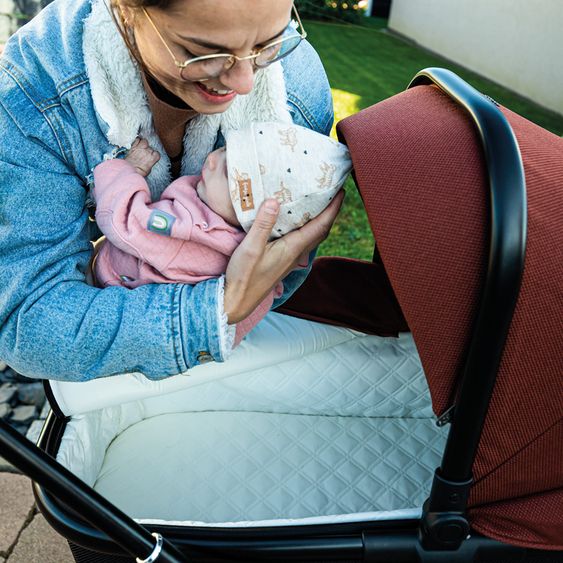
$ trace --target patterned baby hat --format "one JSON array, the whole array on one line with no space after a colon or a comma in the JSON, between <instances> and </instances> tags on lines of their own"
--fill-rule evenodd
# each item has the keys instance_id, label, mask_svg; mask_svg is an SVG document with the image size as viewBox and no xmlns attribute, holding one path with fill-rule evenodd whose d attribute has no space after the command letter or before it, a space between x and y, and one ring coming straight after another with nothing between
<instances>
[{"instance_id":1,"label":"patterned baby hat","mask_svg":"<svg viewBox=\"0 0 563 563\"><path fill-rule=\"evenodd\" d=\"M258 122L245 129L225 131L227 165L230 194L237 217L243 229L248 231L263 200L274 196L281 204L280 214L272 232L271 238L277 238L303 225L323 211L341 187L352 167L348 149L342 144L321 134L297 125L271 122Z\"/></svg>"}]
</instances>

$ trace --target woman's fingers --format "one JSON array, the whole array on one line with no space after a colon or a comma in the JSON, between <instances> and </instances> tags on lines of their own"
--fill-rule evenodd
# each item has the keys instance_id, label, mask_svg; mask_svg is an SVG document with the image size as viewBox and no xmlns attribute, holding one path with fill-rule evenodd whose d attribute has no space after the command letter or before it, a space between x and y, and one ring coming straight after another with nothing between
<instances>
[{"instance_id":1,"label":"woman's fingers","mask_svg":"<svg viewBox=\"0 0 563 563\"><path fill-rule=\"evenodd\" d=\"M307 253L315 248L327 237L341 207L345 194L343 190L340 190L333 200L322 213L297 230L285 235L286 244L291 248L295 248L295 254L300 255Z\"/></svg>"},{"instance_id":2,"label":"woman's fingers","mask_svg":"<svg viewBox=\"0 0 563 563\"><path fill-rule=\"evenodd\" d=\"M245 244L249 247L254 247L259 254L263 253L265 247L270 237L273 228L276 222L279 213L280 205L276 199L270 198L263 202L258 211L254 222L244 240Z\"/></svg>"},{"instance_id":3,"label":"woman's fingers","mask_svg":"<svg viewBox=\"0 0 563 563\"><path fill-rule=\"evenodd\" d=\"M279 213L279 202L274 199L268 199L262 203L257 213L254 223L244 239L233 254L229 262L226 273L224 291L224 310L231 324L239 321L247 316L265 296L278 280L275 274L270 279L267 272L270 268L270 264L265 264L265 255L270 235Z\"/></svg>"},{"instance_id":4,"label":"woman's fingers","mask_svg":"<svg viewBox=\"0 0 563 563\"><path fill-rule=\"evenodd\" d=\"M306 260L308 253L325 239L340 208L344 194L338 194L328 207L321 214L301 228L271 242L268 242L279 213L279 203L275 200L267 200L261 205L251 229L233 254L227 267L224 290L224 310L230 323L236 323L248 316L280 280L299 264L302 258Z\"/></svg>"}]
</instances>

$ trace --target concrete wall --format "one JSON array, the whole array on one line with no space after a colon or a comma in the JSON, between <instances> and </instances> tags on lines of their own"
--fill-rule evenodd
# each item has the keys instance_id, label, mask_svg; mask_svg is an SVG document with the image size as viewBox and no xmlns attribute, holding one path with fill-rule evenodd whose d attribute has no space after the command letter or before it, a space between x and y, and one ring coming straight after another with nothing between
<instances>
[{"instance_id":1,"label":"concrete wall","mask_svg":"<svg viewBox=\"0 0 563 563\"><path fill-rule=\"evenodd\" d=\"M410 38L422 46L464 66L546 107L563 115L563 0L393 0L389 22L390 29Z\"/></svg>"},{"instance_id":2,"label":"concrete wall","mask_svg":"<svg viewBox=\"0 0 563 563\"><path fill-rule=\"evenodd\" d=\"M17 28L17 23L11 16L14 10L14 4L12 0L0 0L0 43L5 43L8 38Z\"/></svg>"},{"instance_id":3,"label":"concrete wall","mask_svg":"<svg viewBox=\"0 0 563 563\"><path fill-rule=\"evenodd\" d=\"M15 32L18 28L27 21L14 16L25 14L31 18L39 12L39 11L53 0L0 0L0 44L5 43L11 34Z\"/></svg>"}]
</instances>

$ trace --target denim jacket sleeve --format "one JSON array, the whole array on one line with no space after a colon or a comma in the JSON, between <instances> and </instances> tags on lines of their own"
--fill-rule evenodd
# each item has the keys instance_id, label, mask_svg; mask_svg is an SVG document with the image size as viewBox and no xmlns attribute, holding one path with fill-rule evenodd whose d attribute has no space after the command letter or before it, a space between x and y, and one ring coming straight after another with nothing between
<instances>
[{"instance_id":1,"label":"denim jacket sleeve","mask_svg":"<svg viewBox=\"0 0 563 563\"><path fill-rule=\"evenodd\" d=\"M282 61L286 86L289 111L294 123L326 135L330 134L334 118L332 98L328 80L318 54L307 41L303 41L299 47L292 54ZM308 268L293 271L284 280L284 292L282 296L274 301L274 309L284 303L299 287L305 280L311 269L316 250L310 252Z\"/></svg>"},{"instance_id":2,"label":"denim jacket sleeve","mask_svg":"<svg viewBox=\"0 0 563 563\"><path fill-rule=\"evenodd\" d=\"M220 349L218 303L222 301L222 278L206 281L193 286L176 284L148 285L132 290L121 288L97 289L86 284L84 274L91 255L87 212L85 205L86 192L82 180L61 155L58 144L61 140L53 132L54 114L33 104L18 86L0 75L0 129L3 133L0 153L0 358L22 373L31 377L78 381L127 372L141 372L151 379L158 379L185 371L202 357L222 360Z\"/></svg>"},{"instance_id":3,"label":"denim jacket sleeve","mask_svg":"<svg viewBox=\"0 0 563 563\"><path fill-rule=\"evenodd\" d=\"M329 136L332 127L334 118L332 98L328 79L318 54L305 39L296 50L282 61L287 94L288 106L294 123L321 133Z\"/></svg>"}]
</instances>

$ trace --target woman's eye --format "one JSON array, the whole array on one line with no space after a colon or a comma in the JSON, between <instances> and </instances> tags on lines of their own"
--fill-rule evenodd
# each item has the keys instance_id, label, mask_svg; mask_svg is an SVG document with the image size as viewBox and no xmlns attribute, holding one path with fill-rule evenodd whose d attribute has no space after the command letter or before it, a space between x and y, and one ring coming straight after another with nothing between
<instances>
[{"instance_id":1,"label":"woman's eye","mask_svg":"<svg viewBox=\"0 0 563 563\"><path fill-rule=\"evenodd\" d=\"M184 46L180 45L179 46L179 52L187 58L194 58L202 55L197 55L185 48Z\"/></svg>"},{"instance_id":2,"label":"woman's eye","mask_svg":"<svg viewBox=\"0 0 563 563\"><path fill-rule=\"evenodd\" d=\"M280 44L276 44L274 45L268 45L262 48L261 52L266 55L271 55L276 54L280 47Z\"/></svg>"},{"instance_id":3,"label":"woman's eye","mask_svg":"<svg viewBox=\"0 0 563 563\"><path fill-rule=\"evenodd\" d=\"M195 58L207 55L208 53L196 53L187 49L184 45L179 45L179 52L187 59Z\"/></svg>"},{"instance_id":4,"label":"woman's eye","mask_svg":"<svg viewBox=\"0 0 563 563\"><path fill-rule=\"evenodd\" d=\"M182 55L186 57L186 59L196 58L206 56L217 53L217 51L195 52L188 50L185 46L181 45L179 45L179 49L182 54Z\"/></svg>"}]
</instances>

